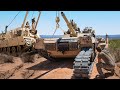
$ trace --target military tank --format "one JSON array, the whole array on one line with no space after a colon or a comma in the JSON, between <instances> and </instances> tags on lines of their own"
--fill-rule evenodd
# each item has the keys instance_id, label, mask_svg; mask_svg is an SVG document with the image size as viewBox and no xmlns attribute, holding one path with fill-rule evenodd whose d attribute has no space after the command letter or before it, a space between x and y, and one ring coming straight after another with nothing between
<instances>
[{"instance_id":1,"label":"military tank","mask_svg":"<svg viewBox=\"0 0 120 90\"><path fill-rule=\"evenodd\" d=\"M26 19L28 15L29 12L27 10L26 13L22 26L14 29L12 30L7 31L6 29L8 28L6 26L5 32L0 34L0 53L4 53L6 54L16 56L19 52L19 54L24 52L31 51L33 47L33 45L36 41L36 38L38 38L37 34L37 30L36 29L38 21L40 17L40 13L41 13L40 11L38 17L37 22L35 22L35 18L32 19L32 27L31 29L28 21L27 23L26 21ZM25 26L25 21L26 22L26 24Z\"/></svg>"},{"instance_id":2,"label":"military tank","mask_svg":"<svg viewBox=\"0 0 120 90\"><path fill-rule=\"evenodd\" d=\"M82 32L75 22L72 21L74 20L70 20L70 23L63 12L61 12L61 14L66 23L68 27L68 31L64 33L64 35L60 38L52 38L38 39L35 44L35 49L37 54L38 53L42 56L49 60L54 61L57 59L64 58L74 58L73 68L74 70L74 76L76 77L80 77L84 78L85 77L89 78L90 74L92 70L93 63L96 55L95 52L96 43L95 32L91 27L86 27Z\"/></svg>"},{"instance_id":3,"label":"military tank","mask_svg":"<svg viewBox=\"0 0 120 90\"><path fill-rule=\"evenodd\" d=\"M105 38L99 36L99 37L96 38L98 42L98 44L97 42L98 46L102 47L100 48L103 49L104 49L105 45L106 47L106 42L107 40L106 41ZM106 39L108 38L108 35L106 33Z\"/></svg>"}]
</instances>

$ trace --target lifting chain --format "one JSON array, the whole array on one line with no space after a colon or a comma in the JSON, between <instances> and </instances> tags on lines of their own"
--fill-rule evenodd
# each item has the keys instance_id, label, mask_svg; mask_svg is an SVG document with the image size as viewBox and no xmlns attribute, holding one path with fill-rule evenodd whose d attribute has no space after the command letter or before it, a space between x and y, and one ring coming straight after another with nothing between
<instances>
[{"instance_id":1,"label":"lifting chain","mask_svg":"<svg viewBox=\"0 0 120 90\"><path fill-rule=\"evenodd\" d=\"M56 17L56 29L59 28L59 24L60 20L59 17Z\"/></svg>"},{"instance_id":2,"label":"lifting chain","mask_svg":"<svg viewBox=\"0 0 120 90\"><path fill-rule=\"evenodd\" d=\"M53 37L56 31L59 27L60 18L59 17L59 11L56 11L56 20L55 18L56 24L56 28L52 36Z\"/></svg>"},{"instance_id":3,"label":"lifting chain","mask_svg":"<svg viewBox=\"0 0 120 90\"><path fill-rule=\"evenodd\" d=\"M59 24L60 20L59 15L59 11L56 11L56 20L55 18L56 24L56 28L54 32L52 37L53 37L57 29L60 28L64 33L65 34L67 33L61 28Z\"/></svg>"}]
</instances>

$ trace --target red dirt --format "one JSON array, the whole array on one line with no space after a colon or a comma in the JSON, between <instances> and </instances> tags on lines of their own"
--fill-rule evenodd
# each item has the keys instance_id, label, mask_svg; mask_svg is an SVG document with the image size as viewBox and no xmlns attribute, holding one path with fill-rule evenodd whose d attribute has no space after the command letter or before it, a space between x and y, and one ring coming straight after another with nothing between
<instances>
[{"instance_id":1,"label":"red dirt","mask_svg":"<svg viewBox=\"0 0 120 90\"><path fill-rule=\"evenodd\" d=\"M16 57L14 57L14 63L8 63L0 64L0 72L4 72L8 70L11 70L17 66L21 64L23 64L23 67L22 67L18 70L15 71L13 75L8 78L10 79L73 79L73 60L63 60L55 62L51 62L45 59L46 58L39 57L41 58L36 58L34 63L23 63L21 59ZM92 71L90 79L94 79L98 73L96 69L96 67L97 59L95 65L94 63L93 71ZM110 76L105 79L119 79L119 77L115 75L114 76ZM117 70L119 69L120 71L119 67Z\"/></svg>"}]
</instances>

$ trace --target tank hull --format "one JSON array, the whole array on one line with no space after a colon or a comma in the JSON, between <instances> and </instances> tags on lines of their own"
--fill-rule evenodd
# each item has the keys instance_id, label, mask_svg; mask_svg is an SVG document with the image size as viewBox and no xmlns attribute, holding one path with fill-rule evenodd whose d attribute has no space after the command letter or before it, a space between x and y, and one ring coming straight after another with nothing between
<instances>
[{"instance_id":1,"label":"tank hull","mask_svg":"<svg viewBox=\"0 0 120 90\"><path fill-rule=\"evenodd\" d=\"M6 33L2 33L0 36L1 36L0 39L0 52L3 53L7 54L11 55L9 54L16 56L17 53L21 53L32 50L33 46L33 45L36 41L37 40L33 37L31 37L35 35L30 36L31 33L30 33L28 28L16 28L16 29L9 31Z\"/></svg>"},{"instance_id":2,"label":"tank hull","mask_svg":"<svg viewBox=\"0 0 120 90\"><path fill-rule=\"evenodd\" d=\"M64 53L57 51L51 51L49 50L47 51L50 56L54 58L75 58L76 56L80 51L81 50L69 51L65 51Z\"/></svg>"}]
</instances>

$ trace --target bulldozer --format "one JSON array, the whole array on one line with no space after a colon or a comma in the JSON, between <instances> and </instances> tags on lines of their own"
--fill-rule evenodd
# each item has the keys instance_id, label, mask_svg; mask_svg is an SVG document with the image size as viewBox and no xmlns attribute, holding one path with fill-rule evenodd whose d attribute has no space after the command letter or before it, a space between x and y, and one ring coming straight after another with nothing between
<instances>
[{"instance_id":1,"label":"bulldozer","mask_svg":"<svg viewBox=\"0 0 120 90\"><path fill-rule=\"evenodd\" d=\"M20 27L7 31L7 27L9 26L6 26L5 31L6 32L2 32L0 35L0 53L2 53L15 56L22 54L24 52L26 52L31 51L34 46L32 45L37 41L35 40L40 37L37 35L37 31L36 29L40 16L41 12L39 10L39 16L38 14L37 22L35 22L35 18L33 19L32 20L32 27L31 29L28 21L26 22L27 17L29 13L29 11L26 11L26 16L25 14L24 20L21 26L22 27Z\"/></svg>"},{"instance_id":2,"label":"bulldozer","mask_svg":"<svg viewBox=\"0 0 120 90\"><path fill-rule=\"evenodd\" d=\"M95 49L97 41L95 35L95 30L92 29L92 27L85 27L85 28L82 32L80 29L77 25L73 20L68 21L67 17L65 16L64 12L61 12L61 14L66 23L68 27L68 31L64 32L64 35L60 38L53 38L37 39L37 40L34 46L35 46L35 52L38 53L45 58L51 61L55 61L56 59L67 58L74 58L73 69L74 69L73 74L76 77L89 78L92 70L92 65L93 67L94 60L96 56ZM55 20L58 21L60 20Z\"/></svg>"}]
</instances>

